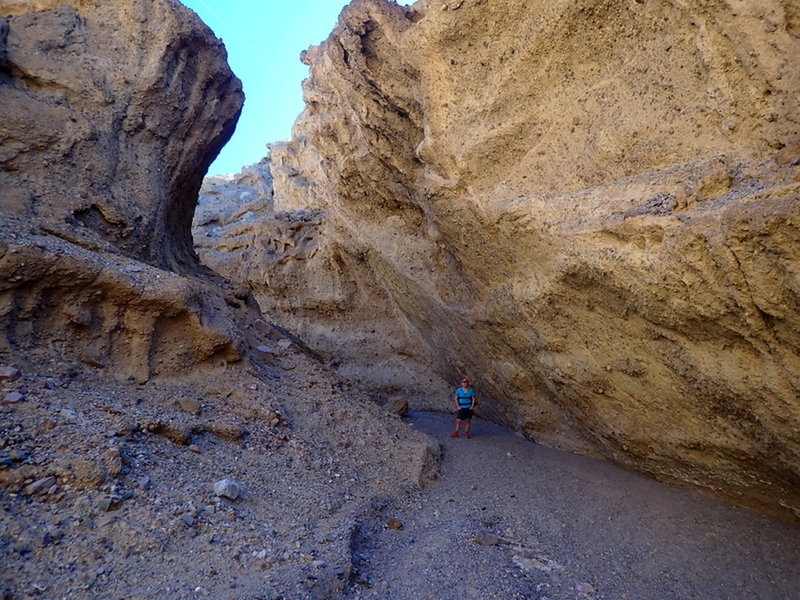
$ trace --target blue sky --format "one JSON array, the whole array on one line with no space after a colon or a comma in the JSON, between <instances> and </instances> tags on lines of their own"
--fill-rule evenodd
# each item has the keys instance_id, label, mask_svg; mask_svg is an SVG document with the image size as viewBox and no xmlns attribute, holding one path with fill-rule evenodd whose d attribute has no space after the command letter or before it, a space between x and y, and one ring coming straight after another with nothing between
<instances>
[{"instance_id":1,"label":"blue sky","mask_svg":"<svg viewBox=\"0 0 800 600\"><path fill-rule=\"evenodd\" d=\"M255 163L266 155L266 143L289 139L292 124L303 108L301 82L308 74L308 67L299 62L300 52L309 46L318 44L326 38L335 26L339 13L348 2L340 0L193 0L181 0L183 4L194 10L225 44L229 62L235 74L242 80L246 97L245 105L234 135L209 169L209 174L231 173L238 172L242 166ZM397 2L405 5L414 3L410 0Z\"/></svg>"}]
</instances>

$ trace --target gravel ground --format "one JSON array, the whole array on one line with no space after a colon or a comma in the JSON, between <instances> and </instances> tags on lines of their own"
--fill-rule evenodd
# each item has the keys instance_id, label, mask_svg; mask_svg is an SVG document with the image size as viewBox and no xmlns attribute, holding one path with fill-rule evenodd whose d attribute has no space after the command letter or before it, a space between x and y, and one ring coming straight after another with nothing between
<instances>
[{"instance_id":1,"label":"gravel ground","mask_svg":"<svg viewBox=\"0 0 800 600\"><path fill-rule=\"evenodd\" d=\"M9 384L22 399L0 403L0 600L211 600L293 600L337 598L350 579L352 534L359 517L386 503L384 496L404 497L437 471L439 446L327 372L305 354L293 351L259 373L246 365L193 374L179 381L155 381L140 385L110 381L98 373L57 362L23 374ZM223 479L235 482L241 493L220 495L215 484Z\"/></svg>"},{"instance_id":2,"label":"gravel ground","mask_svg":"<svg viewBox=\"0 0 800 600\"><path fill-rule=\"evenodd\" d=\"M322 371L311 359L298 352L259 376L244 369L207 374L198 379L130 386L58 365L60 376L29 372L14 383L25 398L0 409L0 598L145 600L166 598L239 600L428 599L474 598L588 600L796 600L800 582L800 529L706 498L667 487L599 460L549 450L476 418L472 439L451 439L452 416L414 412L403 422ZM221 478L237 481L243 492L236 500L217 497L212 485ZM444 456L441 477L431 485L441 444Z\"/></svg>"},{"instance_id":3,"label":"gravel ground","mask_svg":"<svg viewBox=\"0 0 800 600\"><path fill-rule=\"evenodd\" d=\"M415 496L406 505L392 505L362 521L354 546L355 574L347 598L437 599L466 598L589 600L796 600L800 589L800 529L717 501L663 485L600 460L555 451L524 440L491 423L475 419L472 439L450 438L452 417L431 413L412 413L409 419L416 428L433 436L444 446L443 474L440 482Z\"/></svg>"}]
</instances>

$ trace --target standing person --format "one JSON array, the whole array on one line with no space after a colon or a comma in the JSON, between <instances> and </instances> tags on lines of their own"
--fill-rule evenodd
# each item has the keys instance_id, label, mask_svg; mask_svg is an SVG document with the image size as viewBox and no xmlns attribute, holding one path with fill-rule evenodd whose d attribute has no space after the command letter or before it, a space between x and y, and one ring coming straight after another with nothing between
<instances>
[{"instance_id":1,"label":"standing person","mask_svg":"<svg viewBox=\"0 0 800 600\"><path fill-rule=\"evenodd\" d=\"M456 417L455 428L450 437L459 437L459 431L463 420L465 424L464 437L470 438L471 421L473 414L473 410L476 404L476 397L473 389L469 387L470 381L466 378L461 379L461 386L454 391L452 395L458 410Z\"/></svg>"}]
</instances>

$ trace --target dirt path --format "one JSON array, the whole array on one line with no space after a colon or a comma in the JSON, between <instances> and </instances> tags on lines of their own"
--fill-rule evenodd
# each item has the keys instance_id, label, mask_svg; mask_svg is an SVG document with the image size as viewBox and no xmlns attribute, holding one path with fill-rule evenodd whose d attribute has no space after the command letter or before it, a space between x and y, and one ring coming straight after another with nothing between
<instances>
[{"instance_id":1,"label":"dirt path","mask_svg":"<svg viewBox=\"0 0 800 600\"><path fill-rule=\"evenodd\" d=\"M800 529L707 498L676 490L598 460L563 453L530 443L488 422L476 420L473 439L449 439L451 417L429 413L411 413L410 420L415 427L435 437L445 447L441 482L420 494L405 506L390 508L364 522L354 550L358 574L348 598L436 599L477 598L557 600L746 600L796 600L800 591ZM384 525L387 518L400 519L404 529L395 531Z\"/></svg>"}]
</instances>

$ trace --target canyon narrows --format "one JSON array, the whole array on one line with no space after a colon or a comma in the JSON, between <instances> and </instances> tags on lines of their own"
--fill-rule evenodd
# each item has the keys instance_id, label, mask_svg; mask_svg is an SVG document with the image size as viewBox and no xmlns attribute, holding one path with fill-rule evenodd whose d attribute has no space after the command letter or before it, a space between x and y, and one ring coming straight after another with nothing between
<instances>
[{"instance_id":1,"label":"canyon narrows","mask_svg":"<svg viewBox=\"0 0 800 600\"><path fill-rule=\"evenodd\" d=\"M236 175L203 177L237 123L245 96L220 39L178 0L0 0L0 549L2 598L235 598L242 600L409 598L480 597L564 600L619 598L789 598L797 587L800 455L800 134L796 99L800 88L800 10L795 0L701 2L697 0L422 0L403 8L390 0L354 0L328 39L299 56L311 69L292 140L270 144L270 155ZM473 439L450 438L448 395L462 374L471 377L480 400Z\"/></svg>"},{"instance_id":2,"label":"canyon narrows","mask_svg":"<svg viewBox=\"0 0 800 600\"><path fill-rule=\"evenodd\" d=\"M777 0L761 4L629 1L532 3L521 1L421 1L407 8L375 0L358 0L345 9L331 38L302 54L311 72L304 86L306 109L297 120L292 141L272 144L268 163L275 197L215 232L217 241L200 243L204 262L252 290L264 310L381 398L403 391L420 407L445 409L448 385L464 372L482 389L482 413L546 445L604 457L668 483L700 490L796 522L800 507L798 374L800 237L798 93L800 48L797 3Z\"/></svg>"},{"instance_id":3,"label":"canyon narrows","mask_svg":"<svg viewBox=\"0 0 800 600\"><path fill-rule=\"evenodd\" d=\"M193 12L174 0L114 0L101 2L38 0L32 2L0 1L0 325L0 595L4 598L100 598L255 597L267 593L296 598L339 596L353 574L351 547L357 518L388 493L403 494L429 482L437 473L439 447L371 402L363 392L327 369L296 336L271 324L245 287L225 280L199 263L192 244L191 221L204 174L233 131L243 100L241 85L228 66L224 46Z\"/></svg>"}]
</instances>

